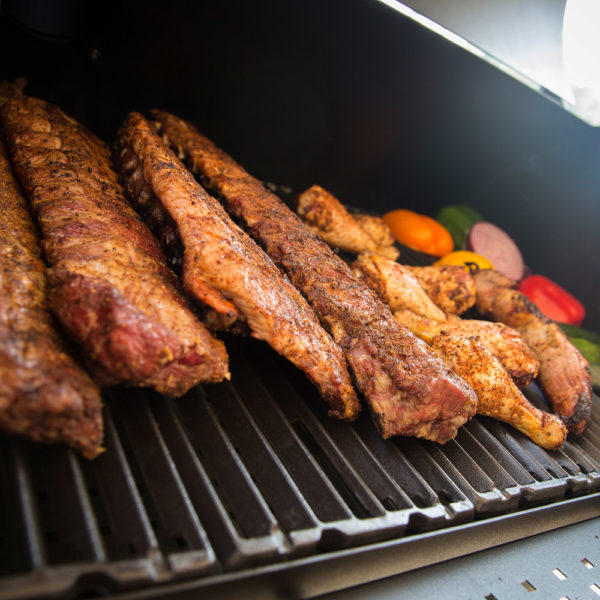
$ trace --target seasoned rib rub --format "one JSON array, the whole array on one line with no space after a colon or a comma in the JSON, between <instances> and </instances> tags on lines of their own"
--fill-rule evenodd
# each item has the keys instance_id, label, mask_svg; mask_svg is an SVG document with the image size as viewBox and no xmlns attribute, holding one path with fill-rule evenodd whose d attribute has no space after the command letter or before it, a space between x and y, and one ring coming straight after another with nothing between
<instances>
[{"instance_id":1,"label":"seasoned rib rub","mask_svg":"<svg viewBox=\"0 0 600 600\"><path fill-rule=\"evenodd\" d=\"M7 432L25 435L36 441L47 442L62 441L76 449L87 458L93 458L102 451L102 408L99 390L84 371L71 359L52 324L46 303L46 277L33 224L10 168L4 144L0 139L0 201L2 208L0 215L0 428Z\"/></svg>"},{"instance_id":2,"label":"seasoned rib rub","mask_svg":"<svg viewBox=\"0 0 600 600\"><path fill-rule=\"evenodd\" d=\"M211 142L199 134L193 127L165 112L154 111L153 115L161 122L164 134L176 148L185 154L193 171L200 174L209 188L219 194L232 214L243 222L250 234L263 245L273 260L286 271L294 285L300 289L336 342L340 345L353 372L358 386L368 400L377 426L384 437L401 434L422 437L443 443L455 436L457 428L473 415L476 402L475 394L465 382L450 372L428 348L396 321L390 311L310 229L278 199Z\"/></svg>"},{"instance_id":3,"label":"seasoned rib rub","mask_svg":"<svg viewBox=\"0 0 600 600\"><path fill-rule=\"evenodd\" d=\"M265 340L277 351L305 371L331 406L330 415L342 419L353 420L361 409L341 351L321 327L315 315L299 292L284 278L268 256L230 218L219 203L206 193L158 135L153 127L139 114L131 113L120 131L117 158L126 181L126 189L133 202L160 230L161 212L174 223L184 248L183 278L185 290L218 311L223 300L213 301L215 291L223 295L245 319L254 337Z\"/></svg>"},{"instance_id":4,"label":"seasoned rib rub","mask_svg":"<svg viewBox=\"0 0 600 600\"><path fill-rule=\"evenodd\" d=\"M49 264L49 293L53 310L67 331L86 350L86 357L98 380L106 384L124 383L152 387L168 396L178 396L200 381L218 381L227 375L227 357L223 344L214 338L194 315L175 285L175 276L167 269L161 250L150 232L126 201L109 163L107 148L91 134L57 108L43 101L16 94L0 108L0 115L17 174L29 198L40 225L46 258Z\"/></svg>"}]
</instances>

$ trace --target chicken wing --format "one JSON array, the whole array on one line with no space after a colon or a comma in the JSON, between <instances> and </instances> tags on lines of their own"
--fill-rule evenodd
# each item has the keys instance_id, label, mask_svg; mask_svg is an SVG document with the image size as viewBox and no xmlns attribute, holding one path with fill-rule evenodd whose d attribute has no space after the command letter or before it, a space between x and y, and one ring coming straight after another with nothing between
<instances>
[{"instance_id":1,"label":"chicken wing","mask_svg":"<svg viewBox=\"0 0 600 600\"><path fill-rule=\"evenodd\" d=\"M513 288L514 282L508 278L494 271L481 271L474 276L477 292L477 310L483 315L506 324L516 329L540 361L540 383L552 407L553 412L562 418L570 432L581 434L585 429L591 417L591 381L588 363L568 339L558 325L543 315L525 295Z\"/></svg>"},{"instance_id":2,"label":"chicken wing","mask_svg":"<svg viewBox=\"0 0 600 600\"><path fill-rule=\"evenodd\" d=\"M464 337L477 337L481 344L496 357L508 372L518 387L523 388L530 384L538 372L539 364L534 354L521 338L518 332L503 324L479 320L463 319L453 317L445 322L435 321L417 316L409 311L395 311L395 317L417 335L429 344L436 335L443 333Z\"/></svg>"},{"instance_id":3,"label":"chicken wing","mask_svg":"<svg viewBox=\"0 0 600 600\"><path fill-rule=\"evenodd\" d=\"M394 246L396 241L390 228L381 217L377 216L357 213L352 215L354 219L358 224L375 242L380 247Z\"/></svg>"},{"instance_id":4,"label":"chicken wing","mask_svg":"<svg viewBox=\"0 0 600 600\"><path fill-rule=\"evenodd\" d=\"M395 259L399 257L399 251L393 245L379 246L367 231L362 228L336 197L318 185L315 185L301 193L298 200L297 212L307 225L329 245L347 252L356 253L368 250Z\"/></svg>"},{"instance_id":5,"label":"chicken wing","mask_svg":"<svg viewBox=\"0 0 600 600\"><path fill-rule=\"evenodd\" d=\"M406 267L417 279L432 301L446 313L459 315L474 305L476 300L476 292L475 285L472 275L460 266L448 265L434 265L423 267L410 266Z\"/></svg>"},{"instance_id":6,"label":"chicken wing","mask_svg":"<svg viewBox=\"0 0 600 600\"><path fill-rule=\"evenodd\" d=\"M432 338L431 347L445 363L452 370L464 379L473 389L478 396L477 413L508 423L526 435L541 447L552 450L562 447L567 435L567 429L561 419L554 415L538 409L530 403L516 386L500 363L477 339L460 335L439 334Z\"/></svg>"},{"instance_id":7,"label":"chicken wing","mask_svg":"<svg viewBox=\"0 0 600 600\"><path fill-rule=\"evenodd\" d=\"M369 287L378 293L382 300L388 304L393 311L407 309L420 316L437 321L446 321L446 316L440 308L436 306L423 289L416 277L412 275L408 268L396 262L371 252L362 252L351 266L353 271L364 280Z\"/></svg>"}]
</instances>

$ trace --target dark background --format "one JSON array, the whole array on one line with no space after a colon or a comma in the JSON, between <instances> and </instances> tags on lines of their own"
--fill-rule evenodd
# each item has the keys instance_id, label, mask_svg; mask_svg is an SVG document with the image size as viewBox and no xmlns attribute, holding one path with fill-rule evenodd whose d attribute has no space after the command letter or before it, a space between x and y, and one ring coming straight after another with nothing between
<instances>
[{"instance_id":1,"label":"dark background","mask_svg":"<svg viewBox=\"0 0 600 600\"><path fill-rule=\"evenodd\" d=\"M0 18L0 77L29 79L28 92L56 103L109 142L128 111L162 107L190 120L259 178L302 189L318 182L346 203L381 212L402 206L432 215L445 204L464 201L513 235L532 271L550 276L582 300L588 311L585 326L600 332L600 241L600 130L592 128L503 73L374 0L268 1L141 2L133 0L100 2L5 0Z\"/></svg>"}]
</instances>

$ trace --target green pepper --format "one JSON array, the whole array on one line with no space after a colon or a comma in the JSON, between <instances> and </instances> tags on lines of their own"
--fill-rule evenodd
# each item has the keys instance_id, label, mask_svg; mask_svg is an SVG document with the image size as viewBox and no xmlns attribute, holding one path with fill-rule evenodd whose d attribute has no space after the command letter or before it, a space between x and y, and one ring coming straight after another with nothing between
<instances>
[{"instance_id":1,"label":"green pepper","mask_svg":"<svg viewBox=\"0 0 600 600\"><path fill-rule=\"evenodd\" d=\"M576 326L560 323L559 324L562 330L566 333L570 340L581 353L584 358L590 362L590 371L593 389L596 393L600 393L600 335Z\"/></svg>"},{"instance_id":2,"label":"green pepper","mask_svg":"<svg viewBox=\"0 0 600 600\"><path fill-rule=\"evenodd\" d=\"M600 335L591 331L576 326L571 324L559 323L560 328L566 333L569 338L579 338L587 340L596 344L600 347Z\"/></svg>"},{"instance_id":3,"label":"green pepper","mask_svg":"<svg viewBox=\"0 0 600 600\"><path fill-rule=\"evenodd\" d=\"M453 238L454 244L456 250L465 249L467 237L472 226L476 223L484 220L480 214L469 206L461 204L450 205L443 208L436 214L436 220L448 230Z\"/></svg>"}]
</instances>

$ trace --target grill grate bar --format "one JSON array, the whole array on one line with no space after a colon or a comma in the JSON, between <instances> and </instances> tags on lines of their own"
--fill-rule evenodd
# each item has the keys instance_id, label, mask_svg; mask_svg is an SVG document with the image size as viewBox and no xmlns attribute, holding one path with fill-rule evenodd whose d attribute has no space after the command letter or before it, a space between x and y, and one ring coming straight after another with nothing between
<instances>
[{"instance_id":1,"label":"grill grate bar","mask_svg":"<svg viewBox=\"0 0 600 600\"><path fill-rule=\"evenodd\" d=\"M564 504L565 495L591 494L600 488L600 439L594 430L568 442L562 451L545 452L509 426L478 416L444 447L410 437L384 441L377 433L366 411L351 426L327 418L327 407L304 376L264 345L252 339L229 339L233 381L196 388L174 402L145 391L118 389L108 393L105 420L107 453L88 463L63 447L44 447L20 440L0 440L0 507L11 514L10 522L0 514L0 558L11 552L11 562L0 569L0 597L11 597L10 585L17 585L25 597L100 594L193 577L218 583L227 580L227 572L256 566L288 569L286 559L317 561L329 551L403 537L407 551L416 535L542 504Z\"/></svg>"},{"instance_id":2,"label":"grill grate bar","mask_svg":"<svg viewBox=\"0 0 600 600\"><path fill-rule=\"evenodd\" d=\"M244 386L243 399L252 417L263 433L266 440L277 454L293 480L316 516L322 522L335 522L351 518L351 512L318 464L307 450L270 392L252 369L248 368L244 361L236 361L237 371L243 374ZM273 374L272 369L268 369L269 381ZM236 357L232 351L232 363Z\"/></svg>"},{"instance_id":3,"label":"grill grate bar","mask_svg":"<svg viewBox=\"0 0 600 600\"><path fill-rule=\"evenodd\" d=\"M13 523L14 533L10 541L15 544L15 551L18 547L26 561L24 565L17 565L23 567L27 566L32 569L37 569L47 564L47 560L41 533L38 515L36 509L35 496L30 477L24 450L25 442L16 439L7 453L11 455L11 466L7 469L1 469L6 473L10 471L13 479L8 485L15 485L16 490L13 516L19 515L21 521L17 524Z\"/></svg>"},{"instance_id":4,"label":"grill grate bar","mask_svg":"<svg viewBox=\"0 0 600 600\"><path fill-rule=\"evenodd\" d=\"M118 427L122 428L124 435L120 435L121 441L125 448L130 444L131 454L128 458L133 468L134 478L139 469L138 488L168 567L175 574L197 573L209 569L214 561L214 554L208 543L200 522L179 475L178 470L160 433L159 427L145 398L162 400L148 393L145 397L138 391L127 391L131 398L121 398L117 401L113 398L109 404L112 414L118 418Z\"/></svg>"},{"instance_id":5,"label":"grill grate bar","mask_svg":"<svg viewBox=\"0 0 600 600\"><path fill-rule=\"evenodd\" d=\"M107 543L110 559L145 558L158 559L159 546L136 486L130 467L117 434L111 413L107 409L104 416L106 453L92 463L84 465L90 473L87 477L94 479L90 493L94 498L98 493L102 501L102 509L106 514L107 525L110 529L111 543ZM98 503L95 511L99 512Z\"/></svg>"},{"instance_id":6,"label":"grill grate bar","mask_svg":"<svg viewBox=\"0 0 600 600\"><path fill-rule=\"evenodd\" d=\"M271 511L286 532L315 528L318 521L310 507L302 498L282 463L276 456L239 397L237 390L229 384L214 387L212 394L214 401L213 408L223 423L234 447L251 476L252 480L260 491Z\"/></svg>"}]
</instances>

